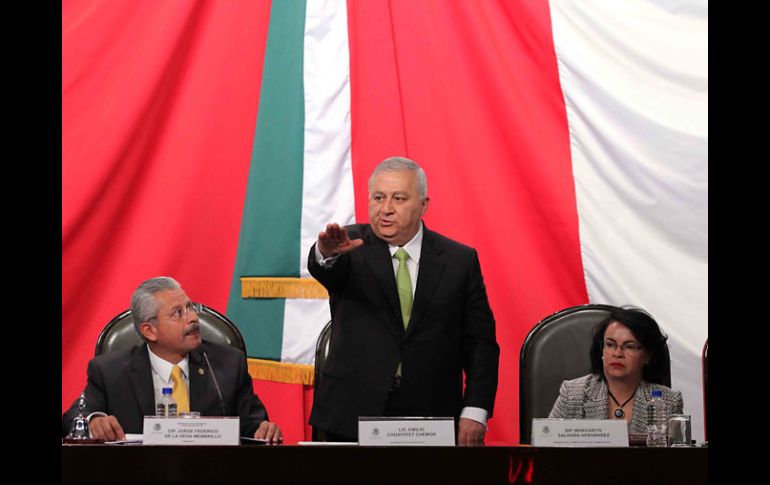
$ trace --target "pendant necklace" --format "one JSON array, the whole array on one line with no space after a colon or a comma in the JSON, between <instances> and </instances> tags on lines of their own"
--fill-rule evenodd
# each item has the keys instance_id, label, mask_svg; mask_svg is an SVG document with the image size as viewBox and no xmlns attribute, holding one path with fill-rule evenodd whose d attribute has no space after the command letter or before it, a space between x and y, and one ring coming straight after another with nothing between
<instances>
[{"instance_id":1,"label":"pendant necklace","mask_svg":"<svg viewBox=\"0 0 770 485\"><path fill-rule=\"evenodd\" d=\"M608 393L609 395L618 407L613 413L615 417L619 419L624 418L625 414L622 408L634 397L635 391L631 395L622 405L618 401L609 389L608 386Z\"/></svg>"}]
</instances>

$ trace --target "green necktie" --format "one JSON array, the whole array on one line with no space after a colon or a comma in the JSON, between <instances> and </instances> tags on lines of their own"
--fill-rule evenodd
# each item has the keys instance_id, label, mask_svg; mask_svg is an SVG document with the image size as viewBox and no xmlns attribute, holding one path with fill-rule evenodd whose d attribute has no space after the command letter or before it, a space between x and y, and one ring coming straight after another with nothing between
<instances>
[{"instance_id":1,"label":"green necktie","mask_svg":"<svg viewBox=\"0 0 770 485\"><path fill-rule=\"evenodd\" d=\"M404 328L406 329L408 325L411 313L413 300L411 279L406 261L409 259L409 255L402 247L395 252L394 256L399 262L396 277L397 287L400 303Z\"/></svg>"}]
</instances>

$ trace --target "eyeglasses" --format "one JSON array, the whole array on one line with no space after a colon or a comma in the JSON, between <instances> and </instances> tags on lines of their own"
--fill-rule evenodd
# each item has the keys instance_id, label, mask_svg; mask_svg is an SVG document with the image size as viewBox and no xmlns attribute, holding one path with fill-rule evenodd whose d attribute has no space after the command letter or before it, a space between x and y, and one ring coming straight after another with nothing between
<instances>
[{"instance_id":1,"label":"eyeglasses","mask_svg":"<svg viewBox=\"0 0 770 485\"><path fill-rule=\"evenodd\" d=\"M168 318L175 320L179 320L187 316L189 312L202 313L202 304L190 301L184 307L180 307L176 308L172 314L168 315ZM157 319L157 315L151 318L150 320Z\"/></svg>"},{"instance_id":2,"label":"eyeglasses","mask_svg":"<svg viewBox=\"0 0 770 485\"><path fill-rule=\"evenodd\" d=\"M604 349L610 351L615 351L619 347L620 347L623 352L635 353L639 351L644 348L641 344L634 342L627 342L620 346L614 341L609 340L605 340L603 343Z\"/></svg>"}]
</instances>

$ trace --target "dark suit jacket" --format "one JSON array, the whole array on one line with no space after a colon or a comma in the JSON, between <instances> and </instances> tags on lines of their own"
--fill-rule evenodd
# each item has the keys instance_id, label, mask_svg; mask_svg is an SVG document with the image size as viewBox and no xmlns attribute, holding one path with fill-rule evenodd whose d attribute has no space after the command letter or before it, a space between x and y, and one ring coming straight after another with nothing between
<instances>
[{"instance_id":1,"label":"dark suit jacket","mask_svg":"<svg viewBox=\"0 0 770 485\"><path fill-rule=\"evenodd\" d=\"M88 364L86 393L86 413L101 411L109 415L115 415L126 433L143 433L143 416L155 414L155 401L152 374L147 344L142 344L129 350L110 352L94 358ZM252 437L261 422L268 419L266 409L254 393L244 353L227 345L204 341L200 348L189 353L189 387L191 411L199 411L202 416L223 416L219 398L208 367L201 351L206 350L224 399L227 416L240 416L240 435ZM79 396L63 417L63 435L67 434L72 421L78 412Z\"/></svg>"},{"instance_id":2,"label":"dark suit jacket","mask_svg":"<svg viewBox=\"0 0 770 485\"><path fill-rule=\"evenodd\" d=\"M311 248L308 263L309 272L329 290L332 321L330 347L314 400L309 423L318 428L351 437L357 436L357 420L359 416L381 416L384 412L389 390L398 365L402 362L402 391L421 416L458 416L464 406L485 408L491 417L497 387L499 350L495 335L495 322L489 305L476 251L425 228L411 318L406 332L403 326L393 266L387 243L377 237L368 225L354 225L346 227L352 240L362 238L366 244L340 257L329 270L316 263L315 248ZM463 396L463 369L467 375L466 388Z\"/></svg>"}]
</instances>

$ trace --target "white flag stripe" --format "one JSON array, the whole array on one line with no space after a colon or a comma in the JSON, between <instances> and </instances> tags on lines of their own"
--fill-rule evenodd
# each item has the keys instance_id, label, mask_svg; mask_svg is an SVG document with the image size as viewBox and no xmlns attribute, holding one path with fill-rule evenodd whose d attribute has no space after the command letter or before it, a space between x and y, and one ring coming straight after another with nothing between
<instances>
[{"instance_id":1,"label":"white flag stripe","mask_svg":"<svg viewBox=\"0 0 770 485\"><path fill-rule=\"evenodd\" d=\"M310 248L327 223L334 222L344 225L354 223L354 200L351 155L349 50L347 32L347 6L344 0L307 1L306 12L304 50L304 79L305 113L303 193L301 224L300 259L300 277L309 277L306 258ZM282 362L312 363L316 339L324 325L330 318L328 300L294 300L288 299L285 305L282 351Z\"/></svg>"},{"instance_id":2,"label":"white flag stripe","mask_svg":"<svg viewBox=\"0 0 770 485\"><path fill-rule=\"evenodd\" d=\"M668 333L672 360L672 386L683 393L686 413L692 415L693 439L704 440L701 351L708 336L708 190L707 135L708 121L707 10L706 1L684 1L606 0L577 1L551 0L551 8L554 40L567 110L579 218L581 248L589 299L592 303L631 304L647 309Z\"/></svg>"},{"instance_id":3,"label":"white flag stripe","mask_svg":"<svg viewBox=\"0 0 770 485\"><path fill-rule=\"evenodd\" d=\"M284 316L284 335L282 345L282 362L287 362L305 364L314 364L316 341L323 327L330 319L328 300L308 299L292 299L286 300Z\"/></svg>"}]
</instances>

